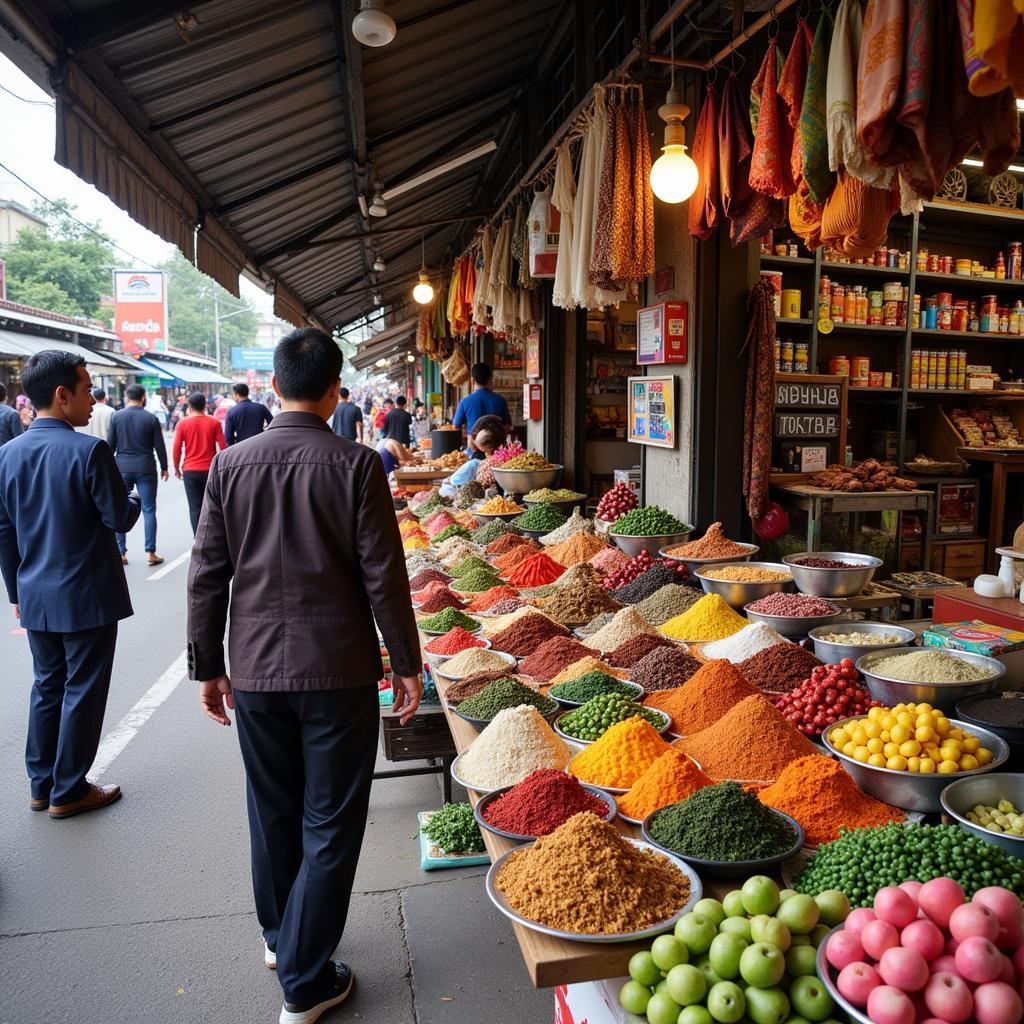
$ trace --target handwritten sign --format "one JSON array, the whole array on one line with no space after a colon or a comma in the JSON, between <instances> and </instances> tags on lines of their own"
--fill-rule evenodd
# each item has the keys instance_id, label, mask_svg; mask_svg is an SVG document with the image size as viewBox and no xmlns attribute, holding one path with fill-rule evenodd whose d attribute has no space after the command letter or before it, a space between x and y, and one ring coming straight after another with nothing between
<instances>
[{"instance_id":1,"label":"handwritten sign","mask_svg":"<svg viewBox=\"0 0 1024 1024\"><path fill-rule=\"evenodd\" d=\"M775 436L779 438L824 438L839 437L839 414L828 413L777 412L775 416Z\"/></svg>"},{"instance_id":2,"label":"handwritten sign","mask_svg":"<svg viewBox=\"0 0 1024 1024\"><path fill-rule=\"evenodd\" d=\"M839 408L841 399L841 386L837 384L778 381L775 384L775 407L780 408Z\"/></svg>"}]
</instances>

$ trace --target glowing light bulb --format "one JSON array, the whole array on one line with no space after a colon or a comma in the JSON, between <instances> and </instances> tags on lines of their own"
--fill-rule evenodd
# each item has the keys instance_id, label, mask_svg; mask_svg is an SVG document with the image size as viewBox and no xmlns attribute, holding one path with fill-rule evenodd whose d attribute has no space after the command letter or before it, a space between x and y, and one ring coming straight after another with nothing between
<instances>
[{"instance_id":1,"label":"glowing light bulb","mask_svg":"<svg viewBox=\"0 0 1024 1024\"><path fill-rule=\"evenodd\" d=\"M663 147L662 154L653 164L650 174L650 185L655 196L662 201L671 204L678 204L690 198L697 188L699 177L697 166L687 152L684 144L668 144Z\"/></svg>"},{"instance_id":2,"label":"glowing light bulb","mask_svg":"<svg viewBox=\"0 0 1024 1024\"><path fill-rule=\"evenodd\" d=\"M421 270L419 280L413 290L413 297L416 302L421 305L425 305L431 302L434 297L434 290L427 277L425 272Z\"/></svg>"}]
</instances>

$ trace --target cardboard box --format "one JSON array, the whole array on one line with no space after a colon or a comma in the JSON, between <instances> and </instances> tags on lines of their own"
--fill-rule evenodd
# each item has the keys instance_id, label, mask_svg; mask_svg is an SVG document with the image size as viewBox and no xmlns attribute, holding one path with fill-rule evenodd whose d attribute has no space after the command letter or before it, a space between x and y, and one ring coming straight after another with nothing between
<instances>
[{"instance_id":1,"label":"cardboard box","mask_svg":"<svg viewBox=\"0 0 1024 1024\"><path fill-rule=\"evenodd\" d=\"M646 1018L629 1014L619 1006L618 995L628 977L602 981L559 986L555 989L554 1024L644 1024Z\"/></svg>"},{"instance_id":2,"label":"cardboard box","mask_svg":"<svg viewBox=\"0 0 1024 1024\"><path fill-rule=\"evenodd\" d=\"M960 650L992 657L998 657L1020 650L1024 650L1024 632L1014 630L984 623L979 620L932 625L925 630L922 636L922 641L925 646Z\"/></svg>"}]
</instances>

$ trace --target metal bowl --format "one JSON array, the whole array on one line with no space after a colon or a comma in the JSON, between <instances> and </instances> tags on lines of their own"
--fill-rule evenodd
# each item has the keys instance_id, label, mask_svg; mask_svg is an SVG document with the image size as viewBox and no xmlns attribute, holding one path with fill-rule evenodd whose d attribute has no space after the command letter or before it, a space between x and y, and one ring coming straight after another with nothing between
<instances>
[{"instance_id":1,"label":"metal bowl","mask_svg":"<svg viewBox=\"0 0 1024 1024\"><path fill-rule=\"evenodd\" d=\"M741 547L747 549L745 553L717 558L707 559L693 559L671 554L668 549L680 542L675 542L666 546L657 553L664 559L673 562L682 562L690 573L695 574L701 567L718 565L741 561L748 561L760 551L760 545L737 542Z\"/></svg>"},{"instance_id":2,"label":"metal bowl","mask_svg":"<svg viewBox=\"0 0 1024 1024\"><path fill-rule=\"evenodd\" d=\"M497 655L510 667L510 672L516 672L517 659L513 655L491 648L490 653ZM464 678L466 675L451 675L444 672L442 667L436 667L434 671L437 676L448 682L456 682Z\"/></svg>"},{"instance_id":3,"label":"metal bowl","mask_svg":"<svg viewBox=\"0 0 1024 1024\"><path fill-rule=\"evenodd\" d=\"M839 991L836 984L838 973L827 960L826 947L832 935L843 930L844 925L840 924L830 930L828 935L818 944L816 958L816 971L818 978L834 1001L856 1024L873 1024L865 1011L859 1009L847 1000ZM835 1013L829 1016L834 1017Z\"/></svg>"},{"instance_id":4,"label":"metal bowl","mask_svg":"<svg viewBox=\"0 0 1024 1024\"><path fill-rule=\"evenodd\" d=\"M785 852L766 859L731 861L716 861L693 857L667 847L655 840L651 835L649 830L654 818L666 808L660 808L646 817L641 825L641 831L645 840L658 849L672 856L682 859L698 871L703 877L728 878L748 877L749 875L770 873L774 869L798 853L804 843L804 830L795 819L777 810L766 808L773 814L782 819L793 829L795 841L792 847Z\"/></svg>"},{"instance_id":5,"label":"metal bowl","mask_svg":"<svg viewBox=\"0 0 1024 1024\"><path fill-rule=\"evenodd\" d=\"M473 507L468 510L475 518L485 523L496 519L508 522L527 511L524 505L518 511L505 513L488 513L479 511Z\"/></svg>"},{"instance_id":6,"label":"metal bowl","mask_svg":"<svg viewBox=\"0 0 1024 1024\"><path fill-rule=\"evenodd\" d=\"M434 654L426 650L426 645L424 645L423 652L426 659L437 671L441 665L457 655L446 655ZM482 645L474 649L487 650L491 648L491 642L488 638L476 637L482 641Z\"/></svg>"},{"instance_id":7,"label":"metal bowl","mask_svg":"<svg viewBox=\"0 0 1024 1024\"><path fill-rule=\"evenodd\" d=\"M657 557L663 548L686 542L692 531L692 527L685 531L671 534L644 536L635 536L616 533L609 529L608 537L617 547L632 558L638 556L642 551L646 551L653 557Z\"/></svg>"},{"instance_id":8,"label":"metal bowl","mask_svg":"<svg viewBox=\"0 0 1024 1024\"><path fill-rule=\"evenodd\" d=\"M519 843L534 841L538 836L511 833L496 827L488 822L484 816L484 812L488 806L514 787L503 787L489 793L478 801L474 809L474 815L478 825L482 828L492 833ZM617 805L614 797L596 787L587 784L579 783L582 787L593 796L606 804L606 810L602 820L610 822L617 816Z\"/></svg>"},{"instance_id":9,"label":"metal bowl","mask_svg":"<svg viewBox=\"0 0 1024 1024\"><path fill-rule=\"evenodd\" d=\"M943 811L955 820L962 830L1000 848L1006 853L1017 858L1024 858L1024 838L993 832L984 827L970 822L965 816L967 811L979 804L995 806L1003 799L1008 799L1016 808L1024 808L1024 774L1014 773L1001 773L977 778L965 778L950 784L941 793L941 803Z\"/></svg>"},{"instance_id":10,"label":"metal bowl","mask_svg":"<svg viewBox=\"0 0 1024 1024\"><path fill-rule=\"evenodd\" d=\"M993 759L989 764L969 772L960 772L947 775L914 773L873 766L856 761L836 748L829 739L832 730L852 720L848 718L834 723L821 735L821 742L829 753L840 761L844 768L862 790L882 801L905 810L938 813L941 809L941 793L951 782L966 778L974 778L996 770L1004 764L1010 754L1004 740L987 730L950 718L952 725L963 728L980 739L983 746L992 751Z\"/></svg>"},{"instance_id":11,"label":"metal bowl","mask_svg":"<svg viewBox=\"0 0 1024 1024\"><path fill-rule=\"evenodd\" d=\"M883 562L879 558L855 552L814 552L806 551L783 557L783 561L791 570L798 589L805 594L820 597L851 597L861 593ZM826 558L855 564L856 568L829 569L801 566L798 561L807 558Z\"/></svg>"},{"instance_id":12,"label":"metal bowl","mask_svg":"<svg viewBox=\"0 0 1024 1024\"><path fill-rule=\"evenodd\" d=\"M528 509L537 505L549 505L557 509L568 518L571 516L574 509L579 508L581 513L584 513L587 499L585 495L578 499L562 501L533 501L523 498L523 503Z\"/></svg>"},{"instance_id":13,"label":"metal bowl","mask_svg":"<svg viewBox=\"0 0 1024 1024\"><path fill-rule=\"evenodd\" d=\"M645 693L644 689L640 684L627 680L618 680L627 686L633 692L630 699L639 702ZM582 706L582 703L561 698L553 694L549 691L548 695L558 702L560 706L566 709L573 709Z\"/></svg>"},{"instance_id":14,"label":"metal bowl","mask_svg":"<svg viewBox=\"0 0 1024 1024\"><path fill-rule=\"evenodd\" d=\"M705 594L719 594L732 608L741 608L746 604L773 593L793 590L795 585L792 578L775 581L752 582L718 579L704 575L704 570L717 567L713 564L703 563L699 569L693 573L700 582ZM750 567L788 573L788 567L781 563L763 562L745 562Z\"/></svg>"},{"instance_id":15,"label":"metal bowl","mask_svg":"<svg viewBox=\"0 0 1024 1024\"><path fill-rule=\"evenodd\" d=\"M958 702L955 709L956 717L966 722L971 726L977 725L988 729L1008 742L1010 750L1010 758L1005 767L1011 772L1024 771L1024 726L990 722L985 712L986 704L1002 703L1009 701L1017 702L1017 708L1024 707L1024 694L1016 693L977 695Z\"/></svg>"},{"instance_id":16,"label":"metal bowl","mask_svg":"<svg viewBox=\"0 0 1024 1024\"><path fill-rule=\"evenodd\" d=\"M460 712L459 708L462 704L451 707L451 711L463 720L470 724L479 732L491 724L492 719L482 719L473 717ZM561 706L552 698L546 708L537 708L538 712L549 722L560 712ZM544 697L538 693L537 697Z\"/></svg>"},{"instance_id":17,"label":"metal bowl","mask_svg":"<svg viewBox=\"0 0 1024 1024\"><path fill-rule=\"evenodd\" d=\"M551 469L535 470L510 470L497 467L492 468L493 475L501 488L508 494L526 494L533 490L545 487L555 487L561 475L563 467L559 465L553 465Z\"/></svg>"},{"instance_id":18,"label":"metal bowl","mask_svg":"<svg viewBox=\"0 0 1024 1024\"><path fill-rule=\"evenodd\" d=\"M596 741L582 739L571 735L562 731L559 724L562 719L573 711L565 711L554 719L552 724L555 732L564 740L568 742L584 746L590 745ZM664 721L662 726L656 727L656 731L660 734L666 733L669 729L671 725L672 719L667 713L656 708L648 708L645 710L656 712Z\"/></svg>"},{"instance_id":19,"label":"metal bowl","mask_svg":"<svg viewBox=\"0 0 1024 1024\"><path fill-rule=\"evenodd\" d=\"M843 612L837 607L836 612L830 615L818 616L786 616L766 614L754 611L747 605L742 608L744 613L749 620L756 622L763 622L775 629L781 635L788 638L801 638L807 635L810 630L836 621Z\"/></svg>"},{"instance_id":20,"label":"metal bowl","mask_svg":"<svg viewBox=\"0 0 1024 1024\"><path fill-rule=\"evenodd\" d=\"M878 651L887 651L893 648L912 645L917 636L913 630L885 622L850 622L838 626L816 627L807 634L813 642L815 655L826 664L836 664L846 658L856 661L863 655ZM844 633L863 633L896 635L898 639L890 643L880 644L849 644L832 642L821 638L825 635L838 632Z\"/></svg>"},{"instance_id":21,"label":"metal bowl","mask_svg":"<svg viewBox=\"0 0 1024 1024\"><path fill-rule=\"evenodd\" d=\"M532 530L519 527L514 527L517 532L526 537L539 541L540 538L548 533L553 531L548 529L538 530Z\"/></svg>"},{"instance_id":22,"label":"metal bowl","mask_svg":"<svg viewBox=\"0 0 1024 1024\"><path fill-rule=\"evenodd\" d=\"M873 665L884 658L923 651L925 648L899 647L863 655L856 661L856 668L865 678L866 684L872 697L890 707L899 703L929 703L948 714L954 714L956 703L963 698L992 691L1006 671L1006 667L1001 661L978 654L943 648L943 652L972 664L989 669L992 673L990 677L979 681L963 683L921 683L898 680L880 675L873 671Z\"/></svg>"}]
</instances>

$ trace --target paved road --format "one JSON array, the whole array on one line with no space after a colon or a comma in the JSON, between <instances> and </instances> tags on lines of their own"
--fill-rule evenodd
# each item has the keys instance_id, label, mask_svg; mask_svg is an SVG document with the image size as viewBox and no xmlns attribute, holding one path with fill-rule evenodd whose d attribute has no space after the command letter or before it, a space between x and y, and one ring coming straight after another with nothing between
<instances>
[{"instance_id":1,"label":"paved road","mask_svg":"<svg viewBox=\"0 0 1024 1024\"><path fill-rule=\"evenodd\" d=\"M173 480L160 486L158 548L167 560L162 576L145 565L141 522L129 536L128 576L136 615L122 624L105 724L103 781L121 783L126 796L112 808L59 823L28 811L23 754L31 665L26 639L0 604L0 935L0 1024L254 1024L278 1020L280 987L262 964L261 938L252 908L242 767L234 734L203 718L184 669L184 594L187 560L169 568L192 544L182 484ZM357 994L324 1021L360 1020L382 1024L530 1024L552 1020L552 994L532 990L510 927L486 900L480 869L425 873L419 870L415 813L440 805L440 790L434 777L375 782L368 829L345 938L338 951L357 971Z\"/></svg>"}]
</instances>

